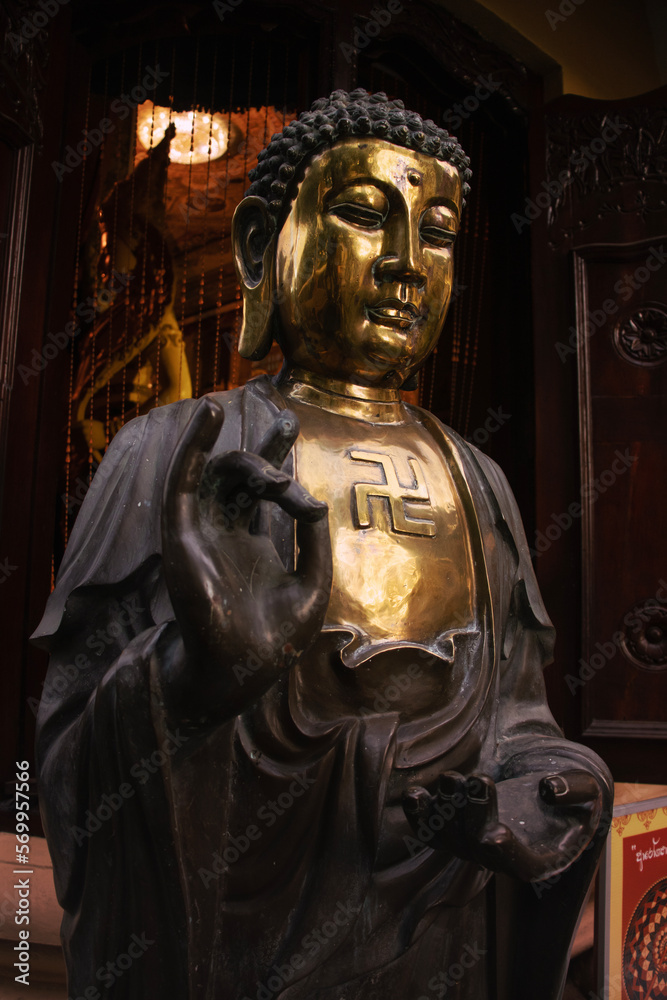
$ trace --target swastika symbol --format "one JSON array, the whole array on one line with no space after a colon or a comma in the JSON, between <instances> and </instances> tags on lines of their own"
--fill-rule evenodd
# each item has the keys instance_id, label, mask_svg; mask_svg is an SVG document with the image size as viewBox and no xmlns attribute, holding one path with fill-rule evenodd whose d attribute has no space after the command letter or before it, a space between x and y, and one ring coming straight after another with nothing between
<instances>
[{"instance_id":1,"label":"swastika symbol","mask_svg":"<svg viewBox=\"0 0 667 1000\"><path fill-rule=\"evenodd\" d=\"M424 513L432 513L431 502L425 477L418 460L411 457L407 459L412 486L406 488L399 483L394 458L384 454L359 451L351 451L350 456L351 460L376 463L383 468L385 483L367 483L361 482L354 484L357 518L359 526L363 528L371 526L371 506L368 499L373 496L388 499L393 528L396 532L426 536L434 536L436 532L435 523L430 518L417 519L406 516L405 503L425 505Z\"/></svg>"}]
</instances>

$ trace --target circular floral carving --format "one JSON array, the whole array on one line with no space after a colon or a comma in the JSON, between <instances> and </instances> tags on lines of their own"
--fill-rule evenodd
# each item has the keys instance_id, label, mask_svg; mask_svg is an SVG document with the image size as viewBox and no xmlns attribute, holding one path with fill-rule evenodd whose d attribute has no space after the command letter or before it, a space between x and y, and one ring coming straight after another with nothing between
<instances>
[{"instance_id":1,"label":"circular floral carving","mask_svg":"<svg viewBox=\"0 0 667 1000\"><path fill-rule=\"evenodd\" d=\"M642 898L633 915L627 931L624 948L623 969L626 991L631 1000L657 1000L661 997L667 997L667 879L662 879L650 888Z\"/></svg>"},{"instance_id":2,"label":"circular floral carving","mask_svg":"<svg viewBox=\"0 0 667 1000\"><path fill-rule=\"evenodd\" d=\"M632 610L633 612L625 617L633 622L632 630L624 630L621 644L625 655L637 665L644 669L657 670L667 668L667 608L657 605L652 599Z\"/></svg>"},{"instance_id":3,"label":"circular floral carving","mask_svg":"<svg viewBox=\"0 0 667 1000\"><path fill-rule=\"evenodd\" d=\"M614 341L617 349L625 361L644 366L656 366L667 360L667 312L659 306L651 305L641 307L619 320L614 331Z\"/></svg>"}]
</instances>

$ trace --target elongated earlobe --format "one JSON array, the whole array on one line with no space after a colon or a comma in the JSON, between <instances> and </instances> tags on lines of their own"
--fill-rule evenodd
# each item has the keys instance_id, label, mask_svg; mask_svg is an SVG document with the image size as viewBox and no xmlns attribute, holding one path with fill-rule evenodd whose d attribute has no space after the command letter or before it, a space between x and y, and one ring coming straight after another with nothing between
<instances>
[{"instance_id":1,"label":"elongated earlobe","mask_svg":"<svg viewBox=\"0 0 667 1000\"><path fill-rule=\"evenodd\" d=\"M235 264L243 295L243 319L238 350L243 357L258 361L268 353L272 342L272 330L275 241L275 226L266 201L258 196L245 197L235 210L232 225L232 240Z\"/></svg>"}]
</instances>

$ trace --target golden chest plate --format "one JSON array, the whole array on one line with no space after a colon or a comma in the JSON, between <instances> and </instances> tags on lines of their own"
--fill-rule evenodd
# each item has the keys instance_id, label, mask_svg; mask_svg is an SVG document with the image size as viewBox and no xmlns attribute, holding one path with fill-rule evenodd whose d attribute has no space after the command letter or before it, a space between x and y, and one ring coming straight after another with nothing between
<instances>
[{"instance_id":1,"label":"golden chest plate","mask_svg":"<svg viewBox=\"0 0 667 1000\"><path fill-rule=\"evenodd\" d=\"M445 458L428 431L402 407L403 422L371 423L290 399L288 405L296 412L302 426L295 452L295 477L315 498L328 501L333 564L333 583L325 628L349 630L354 637L343 653L344 662L354 667L382 650L410 645L451 654L445 634L468 630L474 623L475 587L469 534L463 508Z\"/></svg>"}]
</instances>

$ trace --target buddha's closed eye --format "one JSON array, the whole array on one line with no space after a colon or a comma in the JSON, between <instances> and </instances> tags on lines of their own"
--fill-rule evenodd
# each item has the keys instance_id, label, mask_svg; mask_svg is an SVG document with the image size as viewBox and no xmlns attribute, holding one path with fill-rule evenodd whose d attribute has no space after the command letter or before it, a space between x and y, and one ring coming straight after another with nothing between
<instances>
[{"instance_id":1,"label":"buddha's closed eye","mask_svg":"<svg viewBox=\"0 0 667 1000\"><path fill-rule=\"evenodd\" d=\"M388 209L371 204L365 198L352 196L334 203L328 210L330 214L351 225L368 230L378 230L386 223L389 214ZM420 225L420 235L423 242L434 248L447 248L453 245L457 235L450 216L439 208L431 208L425 212Z\"/></svg>"},{"instance_id":2,"label":"buddha's closed eye","mask_svg":"<svg viewBox=\"0 0 667 1000\"><path fill-rule=\"evenodd\" d=\"M344 221L356 226L367 229L380 229L386 218L383 213L367 205L356 202L343 202L336 205L329 209L330 214L334 215Z\"/></svg>"}]
</instances>

